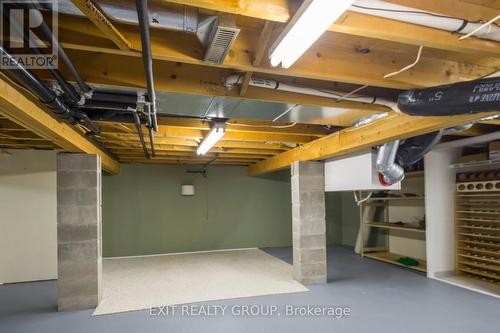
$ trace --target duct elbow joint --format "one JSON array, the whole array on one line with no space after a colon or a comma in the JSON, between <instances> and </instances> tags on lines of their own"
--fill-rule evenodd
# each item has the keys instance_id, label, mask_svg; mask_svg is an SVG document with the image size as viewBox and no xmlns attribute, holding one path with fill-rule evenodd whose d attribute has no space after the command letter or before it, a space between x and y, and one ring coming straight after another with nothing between
<instances>
[{"instance_id":1,"label":"duct elbow joint","mask_svg":"<svg viewBox=\"0 0 500 333\"><path fill-rule=\"evenodd\" d=\"M400 140L396 140L391 142L387 143L380 147L378 152L376 164L376 169L380 176L379 177L381 184L388 186L399 182L404 179L404 170L401 166L396 163L396 157L399 146Z\"/></svg>"}]
</instances>

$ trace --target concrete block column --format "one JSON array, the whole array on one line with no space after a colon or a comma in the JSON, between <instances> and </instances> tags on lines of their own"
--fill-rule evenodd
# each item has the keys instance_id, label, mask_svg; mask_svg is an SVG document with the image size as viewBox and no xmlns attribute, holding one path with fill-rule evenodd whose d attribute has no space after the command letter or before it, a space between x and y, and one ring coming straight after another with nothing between
<instances>
[{"instance_id":1,"label":"concrete block column","mask_svg":"<svg viewBox=\"0 0 500 333\"><path fill-rule=\"evenodd\" d=\"M324 178L324 162L307 161L305 162L293 162L291 171L293 244L293 264L294 278L298 281L305 284L322 283L326 283L327 279L326 248L326 232Z\"/></svg>"},{"instance_id":2,"label":"concrete block column","mask_svg":"<svg viewBox=\"0 0 500 333\"><path fill-rule=\"evenodd\" d=\"M95 308L101 300L101 292L100 288L102 267L101 228L101 164L100 157L95 155L60 153L57 159L57 212L58 266L58 310L70 310Z\"/></svg>"}]
</instances>

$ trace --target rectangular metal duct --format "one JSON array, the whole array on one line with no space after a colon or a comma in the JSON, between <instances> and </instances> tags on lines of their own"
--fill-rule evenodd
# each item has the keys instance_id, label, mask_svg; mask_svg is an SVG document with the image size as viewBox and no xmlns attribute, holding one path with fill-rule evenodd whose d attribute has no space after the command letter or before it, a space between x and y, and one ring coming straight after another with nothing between
<instances>
[{"instance_id":1,"label":"rectangular metal duct","mask_svg":"<svg viewBox=\"0 0 500 333\"><path fill-rule=\"evenodd\" d=\"M176 31L181 31L185 33L197 35L196 36L205 50L203 61L213 64L222 64L240 30L235 25L235 20L234 15L229 14L213 15L206 15L198 12L196 8L183 5L168 3L162 3L160 4L154 4L149 8L150 26L154 28ZM106 15L110 20L125 24L138 24L137 14L134 1L128 0L117 1L109 0L98 0L94 2ZM62 13L80 16L85 16L70 0L60 0L58 3L58 11Z\"/></svg>"},{"instance_id":2,"label":"rectangular metal duct","mask_svg":"<svg viewBox=\"0 0 500 333\"><path fill-rule=\"evenodd\" d=\"M240 30L241 29L236 28L234 21L234 15L228 15L224 14L219 17L219 21L212 36L211 37L207 46L205 55L203 60L208 63L217 64L222 64L236 38Z\"/></svg>"}]
</instances>

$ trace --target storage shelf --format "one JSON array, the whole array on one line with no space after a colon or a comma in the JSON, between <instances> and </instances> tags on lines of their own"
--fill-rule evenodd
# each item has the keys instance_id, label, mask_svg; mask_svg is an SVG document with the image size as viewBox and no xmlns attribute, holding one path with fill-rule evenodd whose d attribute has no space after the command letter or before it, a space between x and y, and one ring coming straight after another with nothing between
<instances>
[{"instance_id":1,"label":"storage shelf","mask_svg":"<svg viewBox=\"0 0 500 333\"><path fill-rule=\"evenodd\" d=\"M459 246L458 249L464 251L464 253L470 252L474 252L484 254L492 255L496 255L500 256L500 248L499 250L495 250L490 248L474 247L470 246Z\"/></svg>"},{"instance_id":2,"label":"storage shelf","mask_svg":"<svg viewBox=\"0 0 500 333\"><path fill-rule=\"evenodd\" d=\"M425 233L425 229L421 229L414 227L410 227L402 225L397 225L393 223L383 223L372 222L364 224L367 226L381 228L395 230L401 230L413 232Z\"/></svg>"},{"instance_id":3,"label":"storage shelf","mask_svg":"<svg viewBox=\"0 0 500 333\"><path fill-rule=\"evenodd\" d=\"M500 258L490 257L483 257L479 255L463 254L459 254L458 256L465 258L476 260L484 261L484 262L496 264L500 263ZM499 268L500 270L500 267Z\"/></svg>"},{"instance_id":4,"label":"storage shelf","mask_svg":"<svg viewBox=\"0 0 500 333\"><path fill-rule=\"evenodd\" d=\"M457 227L461 228L474 229L479 230L496 231L496 232L500 231L500 228L484 226L474 225L460 225Z\"/></svg>"},{"instance_id":5,"label":"storage shelf","mask_svg":"<svg viewBox=\"0 0 500 333\"><path fill-rule=\"evenodd\" d=\"M480 238L485 238L489 239L500 240L500 236L494 235L485 234L475 233L470 233L458 232L459 235L464 236Z\"/></svg>"},{"instance_id":6,"label":"storage shelf","mask_svg":"<svg viewBox=\"0 0 500 333\"><path fill-rule=\"evenodd\" d=\"M415 259L420 262L418 266L407 266L402 264L398 262L399 258L404 257L408 257L406 256L392 253L388 252L375 252L373 253L365 253L364 256L373 259L393 264L403 267L408 268L422 272L426 272L426 267L427 265L425 260L419 259Z\"/></svg>"},{"instance_id":7,"label":"storage shelf","mask_svg":"<svg viewBox=\"0 0 500 333\"><path fill-rule=\"evenodd\" d=\"M475 245L486 246L489 248L499 248L500 250L500 242L489 241L481 240L464 239L460 239L457 241L463 243L467 244L471 244Z\"/></svg>"},{"instance_id":8,"label":"storage shelf","mask_svg":"<svg viewBox=\"0 0 500 333\"><path fill-rule=\"evenodd\" d=\"M492 285L500 285L500 211L498 208L500 205L500 193L497 189L493 192L479 190L478 192L470 193L457 192L455 195L456 199L456 216L457 244L456 248L457 252L457 271L472 278L479 279ZM478 165L487 165L481 162L467 163L469 166ZM500 164L500 160L496 163Z\"/></svg>"},{"instance_id":9,"label":"storage shelf","mask_svg":"<svg viewBox=\"0 0 500 333\"><path fill-rule=\"evenodd\" d=\"M488 215L500 215L500 210L458 210L455 212L463 214L471 214Z\"/></svg>"},{"instance_id":10,"label":"storage shelf","mask_svg":"<svg viewBox=\"0 0 500 333\"><path fill-rule=\"evenodd\" d=\"M395 201L414 200L422 200L426 198L422 196L417 196L415 197L389 197L371 198L367 201L369 202L376 201Z\"/></svg>"},{"instance_id":11,"label":"storage shelf","mask_svg":"<svg viewBox=\"0 0 500 333\"><path fill-rule=\"evenodd\" d=\"M460 270L459 271L470 273L472 274L481 276L495 279L500 281L500 275L498 275L483 271L471 268L466 267L462 267L458 269Z\"/></svg>"},{"instance_id":12,"label":"storage shelf","mask_svg":"<svg viewBox=\"0 0 500 333\"><path fill-rule=\"evenodd\" d=\"M458 169L472 167L477 167L493 165L500 165L500 161L492 160L485 160L481 161L475 161L460 163L451 164L449 168Z\"/></svg>"},{"instance_id":13,"label":"storage shelf","mask_svg":"<svg viewBox=\"0 0 500 333\"><path fill-rule=\"evenodd\" d=\"M467 221L481 223L500 223L500 219L486 218L482 218L466 217L457 217L456 220L461 221Z\"/></svg>"},{"instance_id":14,"label":"storage shelf","mask_svg":"<svg viewBox=\"0 0 500 333\"><path fill-rule=\"evenodd\" d=\"M466 265L483 269L490 271L491 271L495 274L497 273L495 272L500 272L500 266L489 264L475 262L467 261L463 260L465 261L459 261L460 264ZM498 275L499 276L500 278L500 275Z\"/></svg>"}]
</instances>

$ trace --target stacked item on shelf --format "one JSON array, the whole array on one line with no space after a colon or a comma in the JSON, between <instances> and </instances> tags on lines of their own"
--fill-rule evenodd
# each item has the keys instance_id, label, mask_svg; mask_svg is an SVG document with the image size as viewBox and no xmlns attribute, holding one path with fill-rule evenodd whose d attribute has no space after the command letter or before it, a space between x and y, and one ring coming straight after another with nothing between
<instances>
[{"instance_id":1,"label":"stacked item on shelf","mask_svg":"<svg viewBox=\"0 0 500 333\"><path fill-rule=\"evenodd\" d=\"M456 190L456 199L455 212L457 241L456 246L456 253L457 273L492 284L500 285L500 170L486 170L457 173Z\"/></svg>"}]
</instances>

